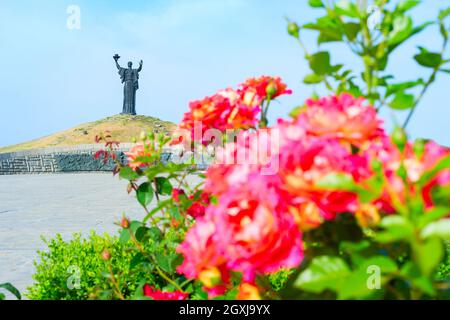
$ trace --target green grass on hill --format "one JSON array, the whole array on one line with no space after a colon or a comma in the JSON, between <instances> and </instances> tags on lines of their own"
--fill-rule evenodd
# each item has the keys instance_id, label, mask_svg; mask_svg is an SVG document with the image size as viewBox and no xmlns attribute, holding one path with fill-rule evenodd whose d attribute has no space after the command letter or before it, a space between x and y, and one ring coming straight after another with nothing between
<instances>
[{"instance_id":1,"label":"green grass on hill","mask_svg":"<svg viewBox=\"0 0 450 320\"><path fill-rule=\"evenodd\" d=\"M135 116L127 115L116 115L100 120L80 125L70 129L47 136L27 142L0 148L0 153L14 152L18 151L54 147L72 146L82 144L91 144L95 143L95 136L108 131L111 133L113 140L121 142L131 142L134 137L138 137L142 131L148 132L161 133L168 135L174 130L175 126L173 123L165 121L152 117L140 115Z\"/></svg>"}]
</instances>

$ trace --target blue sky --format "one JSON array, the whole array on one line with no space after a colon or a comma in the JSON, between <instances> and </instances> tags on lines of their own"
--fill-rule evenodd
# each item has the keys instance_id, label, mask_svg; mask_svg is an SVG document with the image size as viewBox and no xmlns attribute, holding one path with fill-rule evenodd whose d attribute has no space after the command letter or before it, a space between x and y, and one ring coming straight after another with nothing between
<instances>
[{"instance_id":1,"label":"blue sky","mask_svg":"<svg viewBox=\"0 0 450 320\"><path fill-rule=\"evenodd\" d=\"M248 77L265 74L281 76L295 92L292 96L282 98L272 109L272 120L285 115L312 93L313 87L302 85L301 80L309 71L301 50L286 32L285 15L304 24L318 13L306 7L306 0L176 0L126 1L86 0L58 1L49 0L33 1L1 0L0 5L0 42L2 46L0 53L1 72L0 83L1 110L0 123L0 146L13 144L44 136L86 122L92 121L121 112L122 89L112 56L117 52L123 57L120 61L124 66L129 59L137 65L140 59L145 60L137 100L137 112L177 123L187 109L188 101L204 97L223 88L236 85ZM437 83L426 95L409 128L415 137L431 138L450 146L450 75L439 75ZM411 58L416 51L415 46L422 45L432 50L439 50L440 42L436 28L431 28L423 34L416 37L393 56L389 66L399 76L398 81L407 80L427 75L428 71L418 67ZM448 5L448 0L425 0L423 5L412 11L416 22L434 18L438 9ZM81 8L81 30L67 30L67 7L73 3ZM334 63L344 62L356 65L348 51L338 47L333 47ZM317 49L313 34L306 37L306 43L313 50ZM392 112L385 111L383 116L391 128ZM400 121L405 115L396 112L395 117Z\"/></svg>"}]
</instances>

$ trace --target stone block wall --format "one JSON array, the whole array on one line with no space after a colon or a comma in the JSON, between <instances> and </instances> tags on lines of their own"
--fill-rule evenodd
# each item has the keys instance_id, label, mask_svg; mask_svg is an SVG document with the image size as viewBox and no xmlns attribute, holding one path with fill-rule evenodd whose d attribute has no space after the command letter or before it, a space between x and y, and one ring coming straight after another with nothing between
<instances>
[{"instance_id":1,"label":"stone block wall","mask_svg":"<svg viewBox=\"0 0 450 320\"><path fill-rule=\"evenodd\" d=\"M103 148L103 145L80 145L75 147L53 148L18 152L12 153L0 154L0 175L27 174L33 173L38 174L48 173L79 172L91 172L112 171L114 167L114 163L110 160L105 164L102 159L95 160L94 155L97 151ZM182 162L186 159L186 155L180 157L180 151L176 148L168 148L163 151L162 161L167 162L172 161L178 163ZM119 158L122 163L126 163L126 157L124 153L131 148L132 144L123 144L117 151ZM201 169L205 169L210 161L202 161L198 164Z\"/></svg>"},{"instance_id":2,"label":"stone block wall","mask_svg":"<svg viewBox=\"0 0 450 320\"><path fill-rule=\"evenodd\" d=\"M54 155L33 155L31 156L9 157L0 159L0 174L9 174L32 173L42 173L55 172L59 171L56 160Z\"/></svg>"}]
</instances>

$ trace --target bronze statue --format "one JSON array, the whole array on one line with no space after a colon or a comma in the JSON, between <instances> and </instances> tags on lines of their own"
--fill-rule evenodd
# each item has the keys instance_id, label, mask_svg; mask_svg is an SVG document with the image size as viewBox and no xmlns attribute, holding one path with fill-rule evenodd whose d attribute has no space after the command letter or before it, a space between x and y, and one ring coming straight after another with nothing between
<instances>
[{"instance_id":1,"label":"bronze statue","mask_svg":"<svg viewBox=\"0 0 450 320\"><path fill-rule=\"evenodd\" d=\"M142 69L143 65L143 61L141 59L138 69L132 69L132 61L128 62L128 68L123 68L119 65L118 61L120 57L117 53L113 58L119 71L119 73L122 83L124 83L124 90L123 109L122 114L136 115L136 92L139 88L138 80L139 78L139 73Z\"/></svg>"}]
</instances>

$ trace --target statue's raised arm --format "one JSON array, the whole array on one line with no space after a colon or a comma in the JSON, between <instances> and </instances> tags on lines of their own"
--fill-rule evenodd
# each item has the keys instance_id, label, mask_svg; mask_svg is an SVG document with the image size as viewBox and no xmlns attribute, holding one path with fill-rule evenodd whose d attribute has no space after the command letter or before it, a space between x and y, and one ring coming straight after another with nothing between
<instances>
[{"instance_id":1,"label":"statue's raised arm","mask_svg":"<svg viewBox=\"0 0 450 320\"><path fill-rule=\"evenodd\" d=\"M113 58L115 61L117 69L120 70L121 68L118 62L118 61L120 58L121 57L117 54L116 53L113 57Z\"/></svg>"},{"instance_id":2,"label":"statue's raised arm","mask_svg":"<svg viewBox=\"0 0 450 320\"><path fill-rule=\"evenodd\" d=\"M140 60L139 67L137 70L139 72L143 71L142 70L143 64L143 60Z\"/></svg>"}]
</instances>

